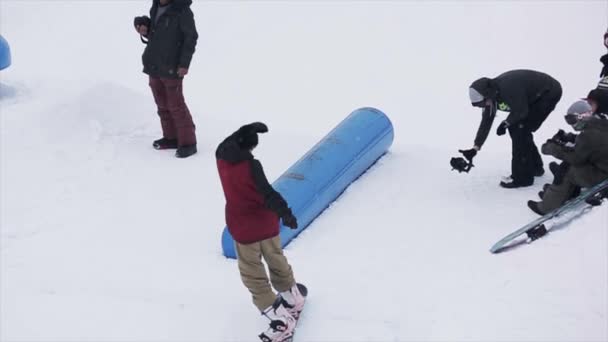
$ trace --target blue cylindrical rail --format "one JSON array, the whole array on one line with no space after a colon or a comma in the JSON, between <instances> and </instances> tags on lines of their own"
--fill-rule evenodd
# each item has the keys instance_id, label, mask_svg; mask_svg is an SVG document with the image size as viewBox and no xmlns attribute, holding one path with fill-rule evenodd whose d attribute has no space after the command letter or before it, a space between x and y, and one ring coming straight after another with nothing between
<instances>
[{"instance_id":1,"label":"blue cylindrical rail","mask_svg":"<svg viewBox=\"0 0 608 342\"><path fill-rule=\"evenodd\" d=\"M325 209L354 181L386 153L393 141L394 133L392 124L387 116L378 109L368 107L355 110L301 158L279 177L272 185L285 198L298 220L299 229L293 230L282 226L280 230L281 241L283 248L310 224ZM231 258L236 258L233 239L226 226L222 235L222 245L224 256Z\"/></svg>"}]
</instances>

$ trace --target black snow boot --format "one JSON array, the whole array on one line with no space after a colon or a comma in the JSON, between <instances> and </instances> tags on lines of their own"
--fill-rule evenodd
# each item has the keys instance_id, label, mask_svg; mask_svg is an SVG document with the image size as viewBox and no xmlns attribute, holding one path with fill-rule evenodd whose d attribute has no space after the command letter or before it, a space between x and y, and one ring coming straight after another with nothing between
<instances>
[{"instance_id":1,"label":"black snow boot","mask_svg":"<svg viewBox=\"0 0 608 342\"><path fill-rule=\"evenodd\" d=\"M197 149L196 144L191 144L193 145L186 145L178 147L175 155L176 155L177 158L186 158L196 153L197 153Z\"/></svg>"},{"instance_id":2,"label":"black snow boot","mask_svg":"<svg viewBox=\"0 0 608 342\"><path fill-rule=\"evenodd\" d=\"M153 143L153 147L158 150L171 149L177 149L178 147L178 143L177 139L168 139L163 137L163 138L154 141Z\"/></svg>"},{"instance_id":3,"label":"black snow boot","mask_svg":"<svg viewBox=\"0 0 608 342\"><path fill-rule=\"evenodd\" d=\"M539 202L536 202L531 200L527 202L528 207L529 207L532 211L541 216L542 216L546 215L540 209L538 205L539 205Z\"/></svg>"},{"instance_id":4,"label":"black snow boot","mask_svg":"<svg viewBox=\"0 0 608 342\"><path fill-rule=\"evenodd\" d=\"M523 182L524 181L512 180L508 182L502 181L500 182L500 186L507 189L511 189L515 188L531 186L534 183L533 178L532 180Z\"/></svg>"}]
</instances>

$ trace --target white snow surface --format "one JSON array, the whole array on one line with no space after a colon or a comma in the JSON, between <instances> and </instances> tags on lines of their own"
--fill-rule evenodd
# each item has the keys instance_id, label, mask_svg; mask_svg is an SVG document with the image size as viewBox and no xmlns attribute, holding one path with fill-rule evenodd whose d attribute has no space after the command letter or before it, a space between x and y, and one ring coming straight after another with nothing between
<instances>
[{"instance_id":1,"label":"white snow surface","mask_svg":"<svg viewBox=\"0 0 608 342\"><path fill-rule=\"evenodd\" d=\"M147 14L151 1L1 0L0 5L0 32L11 44L14 65L0 73L1 232L0 287L0 341L255 341L268 322L258 313L239 277L236 262L221 256L220 234L224 226L224 201L213 154L218 143L242 124L263 120L270 128L255 152L272 181L353 110L367 105L379 108L393 120L396 138L389 152L285 250L298 281L307 284L311 294L297 331L298 341L608 341L608 205L596 208L539 241L495 256L487 251L494 242L536 217L525 205L551 177L543 175L532 188L509 190L498 188L499 179L510 173L510 138L491 133L470 174L451 172L448 161L461 148L470 148L481 114L469 104L467 88L473 80L518 68L540 69L562 81L564 97L535 138L539 145L564 124L565 108L597 85L608 7L606 1L197 1L192 5L200 36L184 92L197 127L199 154L184 160L175 159L172 151L155 151L150 143L162 135L140 56L144 48L132 26L133 16Z\"/></svg>"}]
</instances>

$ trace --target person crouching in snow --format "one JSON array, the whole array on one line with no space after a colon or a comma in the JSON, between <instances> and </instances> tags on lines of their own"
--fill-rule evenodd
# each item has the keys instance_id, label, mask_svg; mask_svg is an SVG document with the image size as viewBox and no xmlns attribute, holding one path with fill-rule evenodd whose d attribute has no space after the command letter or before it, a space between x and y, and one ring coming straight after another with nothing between
<instances>
[{"instance_id":1,"label":"person crouching in snow","mask_svg":"<svg viewBox=\"0 0 608 342\"><path fill-rule=\"evenodd\" d=\"M255 305L270 321L270 327L258 336L264 341L280 341L290 336L295 326L296 320L303 307L305 299L298 289L291 267L283 253L279 233L279 218L283 220L283 224L292 229L298 228L297 220L285 200L268 182L260 162L251 153L258 143L258 133L268 133L268 127L260 121L243 126L220 143L216 151L217 166L226 201L225 212L227 228L234 239L241 279L251 293ZM270 283L263 263L262 258L267 262L270 273ZM279 297L274 294L272 287L279 292Z\"/></svg>"},{"instance_id":2,"label":"person crouching in snow","mask_svg":"<svg viewBox=\"0 0 608 342\"><path fill-rule=\"evenodd\" d=\"M608 179L608 120L598 118L590 112L566 115L565 119L576 130L582 132L576 137L574 147L567 146L552 139L548 140L541 148L542 154L551 155L569 164L567 171L561 183L549 186L544 193L540 202L528 201L528 207L537 214L544 215L559 207L566 202L579 187L591 187L603 181Z\"/></svg>"}]
</instances>

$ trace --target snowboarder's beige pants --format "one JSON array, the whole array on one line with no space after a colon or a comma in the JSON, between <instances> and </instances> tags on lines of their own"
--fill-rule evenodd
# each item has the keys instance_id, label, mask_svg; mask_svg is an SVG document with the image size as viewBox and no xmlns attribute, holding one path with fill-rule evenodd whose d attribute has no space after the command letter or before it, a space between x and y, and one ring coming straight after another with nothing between
<instances>
[{"instance_id":1,"label":"snowboarder's beige pants","mask_svg":"<svg viewBox=\"0 0 608 342\"><path fill-rule=\"evenodd\" d=\"M235 245L238 261L238 265L242 281L249 290L253 298L253 302L260 311L262 311L272 305L276 298L276 294L271 287L280 292L289 290L295 283L292 269L283 253L281 246L280 237L276 237L249 244L241 244L235 241ZM270 284L265 267L262 261L262 256L268 265L270 272Z\"/></svg>"}]
</instances>

